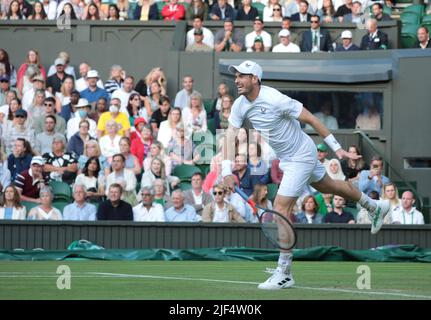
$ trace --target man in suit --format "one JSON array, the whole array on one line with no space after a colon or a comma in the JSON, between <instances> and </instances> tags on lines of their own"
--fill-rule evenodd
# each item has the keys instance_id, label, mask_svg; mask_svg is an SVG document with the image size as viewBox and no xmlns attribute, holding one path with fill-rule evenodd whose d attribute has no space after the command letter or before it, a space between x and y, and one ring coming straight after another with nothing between
<instances>
[{"instance_id":1,"label":"man in suit","mask_svg":"<svg viewBox=\"0 0 431 320\"><path fill-rule=\"evenodd\" d=\"M380 50L388 48L388 38L387 34L377 29L377 19L369 19L366 24L368 32L367 34L363 36L360 47L361 50Z\"/></svg>"},{"instance_id":2,"label":"man in suit","mask_svg":"<svg viewBox=\"0 0 431 320\"><path fill-rule=\"evenodd\" d=\"M312 15L310 21L311 25L311 29L304 32L302 36L301 47L301 52L321 52L319 51L327 52L333 50L332 43L329 32L320 28L320 17L317 15Z\"/></svg>"},{"instance_id":3,"label":"man in suit","mask_svg":"<svg viewBox=\"0 0 431 320\"><path fill-rule=\"evenodd\" d=\"M291 21L300 22L309 22L311 18L311 14L308 13L309 4L308 3L306 0L301 0L299 3L299 12L291 15Z\"/></svg>"},{"instance_id":4,"label":"man in suit","mask_svg":"<svg viewBox=\"0 0 431 320\"><path fill-rule=\"evenodd\" d=\"M194 207L198 215L202 215L202 211L204 207L208 204L212 202L212 197L202 189L203 181L203 175L198 172L191 175L191 182L192 188L184 192L184 198L185 203Z\"/></svg>"},{"instance_id":5,"label":"man in suit","mask_svg":"<svg viewBox=\"0 0 431 320\"><path fill-rule=\"evenodd\" d=\"M339 52L339 51L343 52L344 51L356 51L361 49L355 45L352 41L352 32L348 30L346 30L341 33L342 44L338 44L335 50L335 51Z\"/></svg>"},{"instance_id":6,"label":"man in suit","mask_svg":"<svg viewBox=\"0 0 431 320\"><path fill-rule=\"evenodd\" d=\"M431 48L431 42L429 36L429 31L426 27L422 26L417 31L417 36L418 40L415 46L415 48L425 49L430 48Z\"/></svg>"},{"instance_id":7,"label":"man in suit","mask_svg":"<svg viewBox=\"0 0 431 320\"><path fill-rule=\"evenodd\" d=\"M231 5L227 3L227 0L218 0L213 6L209 15L211 20L225 20L228 18L232 20L232 21L236 19L236 13L234 9Z\"/></svg>"}]
</instances>

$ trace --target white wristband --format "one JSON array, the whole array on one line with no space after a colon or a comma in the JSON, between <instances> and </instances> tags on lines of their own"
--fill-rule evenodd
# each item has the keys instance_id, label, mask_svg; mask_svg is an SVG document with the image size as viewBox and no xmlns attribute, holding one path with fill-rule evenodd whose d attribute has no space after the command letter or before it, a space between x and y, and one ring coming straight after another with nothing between
<instances>
[{"instance_id":1,"label":"white wristband","mask_svg":"<svg viewBox=\"0 0 431 320\"><path fill-rule=\"evenodd\" d=\"M338 143L338 142L333 135L332 133L325 138L324 139L325 143L335 152L343 147Z\"/></svg>"}]
</instances>

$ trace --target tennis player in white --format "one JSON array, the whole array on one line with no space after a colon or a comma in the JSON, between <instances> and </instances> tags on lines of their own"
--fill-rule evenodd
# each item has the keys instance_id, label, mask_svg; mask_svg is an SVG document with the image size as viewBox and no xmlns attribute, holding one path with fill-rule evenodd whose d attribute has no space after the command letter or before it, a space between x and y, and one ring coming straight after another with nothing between
<instances>
[{"instance_id":1,"label":"tennis player in white","mask_svg":"<svg viewBox=\"0 0 431 320\"><path fill-rule=\"evenodd\" d=\"M311 125L319 134L340 159L348 157L357 160L358 156L345 151L326 127L299 102L270 87L261 85L262 69L258 64L252 61L245 61L237 66L230 65L229 69L235 76L235 82L240 96L234 102L229 120L229 127L227 133L227 141L233 141L238 129L242 127L245 120L249 121L255 130L266 133L262 135L273 149L280 160L280 167L284 173L274 204L274 210L284 215L291 211L302 191L309 184L317 190L323 193L340 195L346 199L358 202L371 213L370 218L372 222L371 233L375 234L380 230L384 217L390 209L389 200L377 201L373 200L346 181L333 180L327 175L324 166L317 160L317 150L313 141L300 127L300 122ZM278 266L273 274L266 282L259 284L258 289L280 289L294 286L294 280L291 273L292 251L281 250L278 262ZM233 144L225 143L225 158L234 159L234 152Z\"/></svg>"}]
</instances>

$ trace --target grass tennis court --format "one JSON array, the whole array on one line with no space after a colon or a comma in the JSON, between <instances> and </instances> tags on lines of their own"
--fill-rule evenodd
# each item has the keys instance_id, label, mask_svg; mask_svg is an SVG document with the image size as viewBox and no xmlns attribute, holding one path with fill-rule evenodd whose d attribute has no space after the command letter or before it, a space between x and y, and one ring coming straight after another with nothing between
<instances>
[{"instance_id":1,"label":"grass tennis court","mask_svg":"<svg viewBox=\"0 0 431 320\"><path fill-rule=\"evenodd\" d=\"M165 299L206 300L290 299L431 299L431 269L429 264L415 263L316 262L295 262L293 270L297 287L278 291L263 291L256 288L257 283L265 280L270 275L264 272L266 267L274 267L276 262L223 262L193 261L69 261L47 262L0 262L0 299ZM356 273L359 265L367 265L371 271L371 290L359 290L355 285L360 274ZM57 290L57 280L60 275L56 273L59 265L67 265L71 271L71 290Z\"/></svg>"}]
</instances>

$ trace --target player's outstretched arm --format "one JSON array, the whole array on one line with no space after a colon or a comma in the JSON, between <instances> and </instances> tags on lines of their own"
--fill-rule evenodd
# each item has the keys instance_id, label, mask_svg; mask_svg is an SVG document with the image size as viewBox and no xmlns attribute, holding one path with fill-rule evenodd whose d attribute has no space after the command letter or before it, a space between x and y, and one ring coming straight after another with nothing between
<instances>
[{"instance_id":1,"label":"player's outstretched arm","mask_svg":"<svg viewBox=\"0 0 431 320\"><path fill-rule=\"evenodd\" d=\"M299 116L298 120L311 126L312 126L319 135L324 138L324 140L329 146L336 154L339 159L347 158L354 159L359 159L361 156L347 152L342 147L331 133L321 121L304 107L303 108L301 113Z\"/></svg>"}]
</instances>

